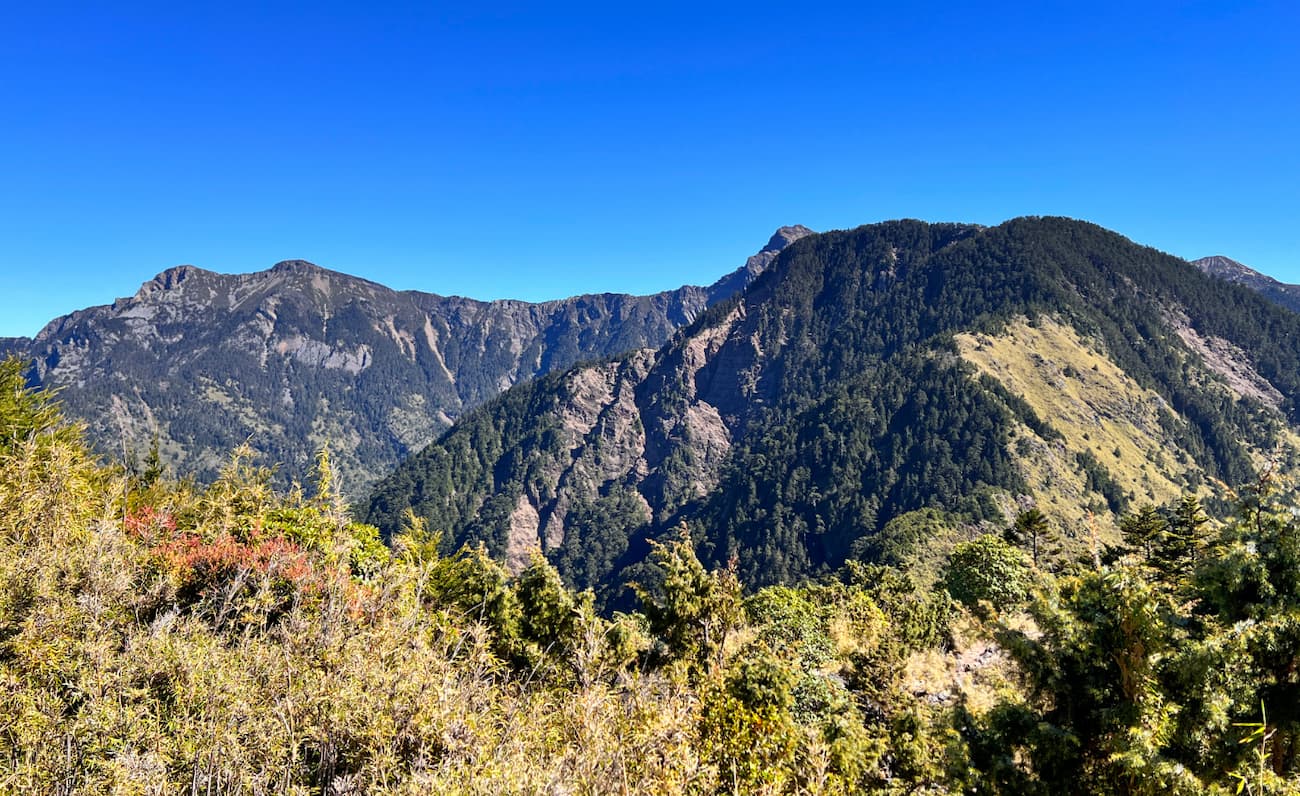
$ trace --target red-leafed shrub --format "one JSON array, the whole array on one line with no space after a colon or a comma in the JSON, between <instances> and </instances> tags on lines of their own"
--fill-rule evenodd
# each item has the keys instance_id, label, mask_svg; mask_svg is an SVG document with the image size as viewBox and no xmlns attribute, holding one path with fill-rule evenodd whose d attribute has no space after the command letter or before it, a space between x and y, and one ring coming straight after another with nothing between
<instances>
[{"instance_id":1,"label":"red-leafed shrub","mask_svg":"<svg viewBox=\"0 0 1300 796\"><path fill-rule=\"evenodd\" d=\"M295 595L313 595L322 592L331 573L314 554L281 534L264 532L256 522L246 538L239 538L227 531L207 535L196 529L180 529L174 514L145 505L126 516L126 532L147 548L161 570L174 584L177 603L187 605L206 600L220 601L227 607L246 595L259 591L261 599L257 605L264 610L274 611Z\"/></svg>"},{"instance_id":2,"label":"red-leafed shrub","mask_svg":"<svg viewBox=\"0 0 1300 796\"><path fill-rule=\"evenodd\" d=\"M170 539L176 533L177 525L175 517L169 512L157 509L152 506L142 506L127 514L124 525L127 534L133 538L149 546L153 546L160 540Z\"/></svg>"}]
</instances>

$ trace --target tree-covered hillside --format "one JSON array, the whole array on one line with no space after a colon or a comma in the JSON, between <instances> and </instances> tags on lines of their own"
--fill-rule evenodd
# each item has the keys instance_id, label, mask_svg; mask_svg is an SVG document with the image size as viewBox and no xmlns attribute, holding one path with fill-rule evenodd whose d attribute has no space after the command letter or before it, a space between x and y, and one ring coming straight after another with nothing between
<instances>
[{"instance_id":1,"label":"tree-covered hillside","mask_svg":"<svg viewBox=\"0 0 1300 796\"><path fill-rule=\"evenodd\" d=\"M718 566L735 557L745 583L766 585L831 571L850 559L930 555L909 538L907 515L926 508L944 515L941 545L1030 505L1058 500L1075 508L1072 522L1058 521L1054 554L1075 553L1114 538L1116 515L1140 500L1162 500L1209 484L1249 482L1265 457L1293 458L1300 380L1300 318L1245 289L1215 280L1186 263L1088 223L1056 218L1023 218L990 228L902 221L807 237L790 246L742 296L715 306L663 348L586 365L513 390L469 417L379 485L367 508L367 519L391 533L408 507L456 541L477 540L518 565L521 551L539 543L567 579L582 586L614 586L646 557L646 541L687 520L707 561ZM1052 396L1069 395L1079 412L1067 415ZM1058 346L1049 353L1023 350L1043 338Z\"/></svg>"}]
</instances>

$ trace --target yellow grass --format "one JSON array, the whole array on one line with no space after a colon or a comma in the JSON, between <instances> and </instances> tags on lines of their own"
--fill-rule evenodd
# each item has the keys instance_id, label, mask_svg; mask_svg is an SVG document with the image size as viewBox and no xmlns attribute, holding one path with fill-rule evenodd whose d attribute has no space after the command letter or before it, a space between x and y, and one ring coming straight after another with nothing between
<instances>
[{"instance_id":1,"label":"yellow grass","mask_svg":"<svg viewBox=\"0 0 1300 796\"><path fill-rule=\"evenodd\" d=\"M1119 485L1139 502L1163 503L1176 500L1184 490L1191 462L1179 453L1158 422L1161 412L1173 413L1162 397L1138 384L1107 357L1098 342L1083 338L1072 328L1045 317L1032 324L1023 318L1012 321L1001 335L961 334L955 337L962 357L1000 382L1010 392L1023 398L1043 421L1062 434L1063 440L1043 441L1021 424L1011 446L1028 452L1016 454L1023 473L1042 510L1063 520L1075 534L1091 532L1085 506L1100 499L1096 494L1087 494L1085 477L1075 458L1080 453L1090 451Z\"/></svg>"}]
</instances>

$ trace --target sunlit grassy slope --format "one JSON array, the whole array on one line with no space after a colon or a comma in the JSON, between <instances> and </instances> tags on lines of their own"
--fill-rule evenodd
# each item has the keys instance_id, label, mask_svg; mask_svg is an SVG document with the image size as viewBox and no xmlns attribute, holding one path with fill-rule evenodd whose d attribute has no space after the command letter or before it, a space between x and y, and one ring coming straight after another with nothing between
<instances>
[{"instance_id":1,"label":"sunlit grassy slope","mask_svg":"<svg viewBox=\"0 0 1300 796\"><path fill-rule=\"evenodd\" d=\"M1077 523L1085 523L1087 505L1100 497L1088 492L1085 475L1077 461L1078 454L1089 451L1132 498L1140 503L1163 503L1175 499L1187 488L1190 461L1180 453L1161 424L1161 416L1172 417L1172 409L1157 393L1142 387L1106 356L1099 343L1082 337L1072 328L1046 317L1032 322L1020 317L997 335L961 333L954 337L963 357L1027 402L1039 418L1062 435L1060 440L1043 440L1021 425L1012 444L1029 485L1049 514Z\"/></svg>"}]
</instances>

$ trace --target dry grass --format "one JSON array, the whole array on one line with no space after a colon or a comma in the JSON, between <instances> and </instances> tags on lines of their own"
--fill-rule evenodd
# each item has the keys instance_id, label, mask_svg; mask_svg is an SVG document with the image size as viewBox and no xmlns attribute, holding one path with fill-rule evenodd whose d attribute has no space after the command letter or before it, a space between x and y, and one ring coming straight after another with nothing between
<instances>
[{"instance_id":1,"label":"dry grass","mask_svg":"<svg viewBox=\"0 0 1300 796\"><path fill-rule=\"evenodd\" d=\"M999 380L1008 391L1025 399L1040 419L1062 434L1063 440L1043 441L1021 424L1012 447L1042 511L1061 519L1077 535L1088 531L1091 522L1085 506L1100 501L1100 495L1087 493L1086 479L1075 457L1089 451L1110 473L1113 479L1140 503L1160 504L1175 500L1182 494L1191 462L1180 454L1159 424L1160 414L1173 412L1160 396L1136 383L1106 356L1099 342L1082 338L1074 329L1045 317L1032 324L1023 318L1009 323L1002 335L962 334L955 336L962 356L983 372ZM1101 519L1107 537L1115 531L1109 519Z\"/></svg>"}]
</instances>

